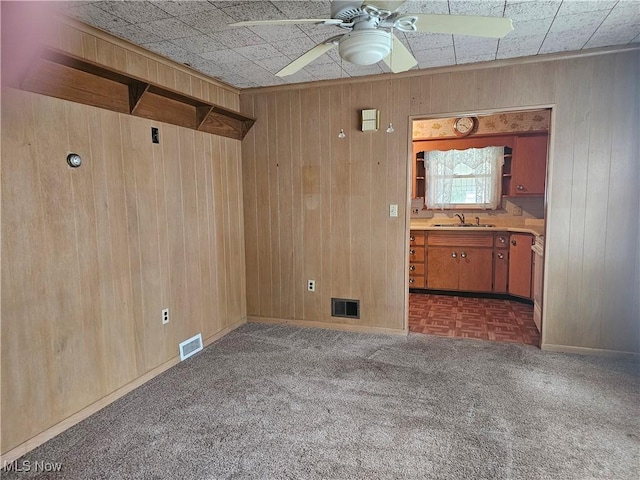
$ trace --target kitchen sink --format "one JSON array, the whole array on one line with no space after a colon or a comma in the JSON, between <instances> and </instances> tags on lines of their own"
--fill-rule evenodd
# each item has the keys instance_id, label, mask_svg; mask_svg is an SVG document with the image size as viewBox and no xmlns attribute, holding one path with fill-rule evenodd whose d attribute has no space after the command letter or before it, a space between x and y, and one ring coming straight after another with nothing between
<instances>
[{"instance_id":1,"label":"kitchen sink","mask_svg":"<svg viewBox=\"0 0 640 480\"><path fill-rule=\"evenodd\" d=\"M434 227L452 227L456 228L460 227L461 228L466 227L487 228L495 227L495 225L493 224L475 224L467 223L463 224L458 223L454 224L435 224L431 226Z\"/></svg>"}]
</instances>

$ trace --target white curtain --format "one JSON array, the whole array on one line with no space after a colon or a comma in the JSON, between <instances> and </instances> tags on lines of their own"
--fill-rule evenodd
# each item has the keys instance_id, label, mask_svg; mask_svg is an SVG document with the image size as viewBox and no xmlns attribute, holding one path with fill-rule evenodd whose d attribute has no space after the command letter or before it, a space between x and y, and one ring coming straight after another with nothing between
<instances>
[{"instance_id":1,"label":"white curtain","mask_svg":"<svg viewBox=\"0 0 640 480\"><path fill-rule=\"evenodd\" d=\"M426 182L426 203L428 208L437 209L444 209L460 207L491 209L497 209L501 202L501 173L504 160L504 147L486 147L484 148L471 148L464 150L432 151L425 152Z\"/></svg>"}]
</instances>

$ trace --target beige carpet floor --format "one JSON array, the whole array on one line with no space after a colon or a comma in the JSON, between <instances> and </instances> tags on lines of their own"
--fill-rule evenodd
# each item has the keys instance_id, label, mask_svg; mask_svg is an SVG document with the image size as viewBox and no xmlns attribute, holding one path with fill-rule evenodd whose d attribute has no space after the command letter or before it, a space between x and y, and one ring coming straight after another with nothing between
<instances>
[{"instance_id":1,"label":"beige carpet floor","mask_svg":"<svg viewBox=\"0 0 640 480\"><path fill-rule=\"evenodd\" d=\"M542 352L533 346L412 334L407 337L372 335L249 323L28 454L16 463L60 462L61 473L3 471L2 479L51 478L78 479L405 479L636 479L640 477L639 369L634 362Z\"/></svg>"}]
</instances>

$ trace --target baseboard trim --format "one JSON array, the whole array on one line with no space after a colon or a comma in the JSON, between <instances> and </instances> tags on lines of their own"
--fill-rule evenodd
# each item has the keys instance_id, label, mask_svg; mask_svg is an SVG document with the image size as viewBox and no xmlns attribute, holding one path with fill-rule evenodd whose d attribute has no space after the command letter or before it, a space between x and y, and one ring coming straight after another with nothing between
<instances>
[{"instance_id":1,"label":"baseboard trim","mask_svg":"<svg viewBox=\"0 0 640 480\"><path fill-rule=\"evenodd\" d=\"M397 329L347 324L313 321L309 321L268 317L247 316L247 322L274 324L284 324L293 326L313 328L318 328L343 331L349 331L363 333L373 333L380 334L401 335L406 336L409 332L404 329Z\"/></svg>"},{"instance_id":2,"label":"baseboard trim","mask_svg":"<svg viewBox=\"0 0 640 480\"><path fill-rule=\"evenodd\" d=\"M583 347L561 345L549 344L541 344L541 349L546 351L562 353L566 353L597 356L613 358L636 359L640 359L640 353L602 349Z\"/></svg>"},{"instance_id":3,"label":"baseboard trim","mask_svg":"<svg viewBox=\"0 0 640 480\"><path fill-rule=\"evenodd\" d=\"M179 354L132 381L67 418L10 450L0 456L0 466L13 462L37 447L41 445L73 426L147 382L180 362L180 356ZM208 337L203 341L203 345L207 346L226 335L232 331L246 323L246 317L239 321Z\"/></svg>"}]
</instances>

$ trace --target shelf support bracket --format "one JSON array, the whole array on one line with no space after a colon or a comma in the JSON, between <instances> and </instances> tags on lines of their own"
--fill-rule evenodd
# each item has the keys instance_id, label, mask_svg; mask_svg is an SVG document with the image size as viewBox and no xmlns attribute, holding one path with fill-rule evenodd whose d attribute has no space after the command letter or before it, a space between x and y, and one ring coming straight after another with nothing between
<instances>
[{"instance_id":1,"label":"shelf support bracket","mask_svg":"<svg viewBox=\"0 0 640 480\"><path fill-rule=\"evenodd\" d=\"M133 82L128 85L129 97L129 102L130 114L134 114L136 109L139 105L140 101L149 88L150 84L141 82Z\"/></svg>"}]
</instances>

